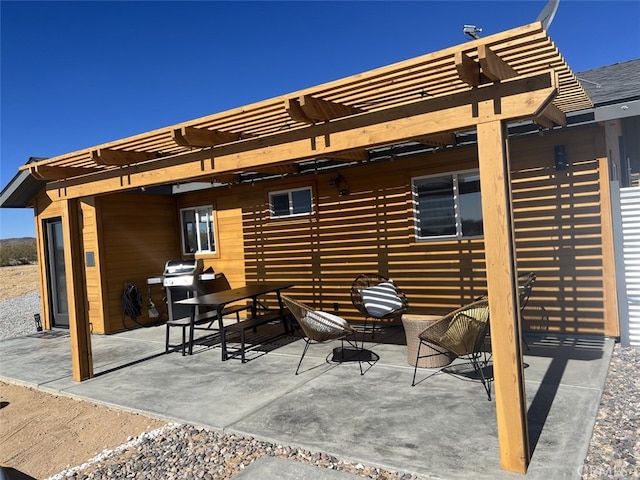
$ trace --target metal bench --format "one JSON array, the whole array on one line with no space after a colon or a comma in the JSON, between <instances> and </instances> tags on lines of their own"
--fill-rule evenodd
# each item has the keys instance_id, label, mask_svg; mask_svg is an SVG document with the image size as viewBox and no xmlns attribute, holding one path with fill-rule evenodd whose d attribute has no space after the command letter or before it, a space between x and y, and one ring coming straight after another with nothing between
<instances>
[{"instance_id":1,"label":"metal bench","mask_svg":"<svg viewBox=\"0 0 640 480\"><path fill-rule=\"evenodd\" d=\"M167 353L181 349L182 355L186 355L187 340L186 335L187 330L191 325L191 317L182 317L182 318L170 320L166 322L165 353ZM217 311L213 310L198 315L194 322L194 327L198 325L209 324L206 328L211 328L212 324L217 320ZM240 317L239 313L250 308L250 305L242 305L238 306L233 306L223 309L222 313L223 317L235 313L237 321L240 322ZM182 344L170 345L170 331L171 327L177 327L182 328Z\"/></svg>"},{"instance_id":2,"label":"metal bench","mask_svg":"<svg viewBox=\"0 0 640 480\"><path fill-rule=\"evenodd\" d=\"M224 356L223 361L231 357L235 357L239 352L242 363L246 363L245 352L245 343L246 335L245 333L249 328L256 332L258 326L277 321L282 321L284 328L284 333L288 333L289 329L287 320L288 312L282 312L278 311L267 311L251 318L228 325L223 327L221 334L222 338ZM228 331L240 334L240 348L236 350L233 354L229 355L227 345L227 333Z\"/></svg>"}]
</instances>

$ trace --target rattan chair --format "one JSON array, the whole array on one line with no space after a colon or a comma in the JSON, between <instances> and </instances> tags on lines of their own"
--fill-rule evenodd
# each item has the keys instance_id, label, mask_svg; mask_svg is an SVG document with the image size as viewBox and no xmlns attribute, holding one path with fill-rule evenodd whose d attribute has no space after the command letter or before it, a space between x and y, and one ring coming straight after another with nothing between
<instances>
[{"instance_id":1,"label":"rattan chair","mask_svg":"<svg viewBox=\"0 0 640 480\"><path fill-rule=\"evenodd\" d=\"M491 399L491 377L486 376L484 370L488 365L490 356L483 347L485 338L489 324L489 307L487 298L483 298L458 309L444 316L425 329L419 334L420 342L418 349L412 384L415 387L418 361L421 357L420 352L421 348L427 344L439 354L449 354L453 356L465 358L469 360L474 371L479 376L490 401ZM453 374L453 367L443 367L448 372Z\"/></svg>"},{"instance_id":2,"label":"rattan chair","mask_svg":"<svg viewBox=\"0 0 640 480\"><path fill-rule=\"evenodd\" d=\"M354 306L365 318L363 330L366 335L367 329L367 321L370 320L374 322L390 322L400 318L408 309L409 303L405 294L389 279L379 274L362 274L355 279L352 285L350 292L351 299ZM392 285L387 289L388 293L383 291L383 296L381 302L375 301L368 304L366 297L367 292L371 292L371 287L385 286ZM372 337L375 332L375 324L372 328ZM383 298L388 295L388 299Z\"/></svg>"},{"instance_id":3,"label":"rattan chair","mask_svg":"<svg viewBox=\"0 0 640 480\"><path fill-rule=\"evenodd\" d=\"M535 273L531 272L530 273L521 275L518 278L518 289L520 309L521 321L522 323L524 321L524 317L523 313L528 301L531 294L532 289L537 277ZM523 335L522 340L527 350L531 350L526 340Z\"/></svg>"},{"instance_id":4,"label":"rattan chair","mask_svg":"<svg viewBox=\"0 0 640 480\"><path fill-rule=\"evenodd\" d=\"M342 340L341 354L344 355L344 340L351 345L356 353L362 349L358 349L355 331L345 319L329 313L315 310L306 305L286 296L281 296L282 300L301 328L304 334L305 346L296 370L295 374L298 375L300 367L309 347L313 343L321 343L333 340ZM364 374L362 363L359 359L361 375ZM354 337L352 341L347 337Z\"/></svg>"},{"instance_id":5,"label":"rattan chair","mask_svg":"<svg viewBox=\"0 0 640 480\"><path fill-rule=\"evenodd\" d=\"M521 322L525 321L523 313L531 294L533 286L537 277L535 273L531 272L526 274L522 274L518 276L518 287L519 305L521 320ZM523 335L522 341L528 351L530 348L526 340ZM483 299L487 299L487 293L482 296L477 298L477 300ZM488 330L487 335L490 341L490 330Z\"/></svg>"}]
</instances>

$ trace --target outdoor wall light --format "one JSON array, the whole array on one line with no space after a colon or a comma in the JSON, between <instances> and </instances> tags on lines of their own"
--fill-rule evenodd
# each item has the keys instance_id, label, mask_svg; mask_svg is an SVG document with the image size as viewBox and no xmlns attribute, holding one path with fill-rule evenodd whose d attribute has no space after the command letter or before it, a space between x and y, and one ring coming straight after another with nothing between
<instances>
[{"instance_id":1,"label":"outdoor wall light","mask_svg":"<svg viewBox=\"0 0 640 480\"><path fill-rule=\"evenodd\" d=\"M341 175L339 175L333 179L329 181L328 188L335 188L338 192L340 196L344 196L349 194L349 186Z\"/></svg>"},{"instance_id":2,"label":"outdoor wall light","mask_svg":"<svg viewBox=\"0 0 640 480\"><path fill-rule=\"evenodd\" d=\"M567 169L568 163L567 157L564 145L556 145L554 148L555 170L559 171L563 171Z\"/></svg>"}]
</instances>

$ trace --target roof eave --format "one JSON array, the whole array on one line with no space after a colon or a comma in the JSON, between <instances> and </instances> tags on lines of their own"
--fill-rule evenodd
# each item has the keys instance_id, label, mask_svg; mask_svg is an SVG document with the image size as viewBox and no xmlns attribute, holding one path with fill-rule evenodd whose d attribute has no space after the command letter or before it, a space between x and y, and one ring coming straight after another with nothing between
<instances>
[{"instance_id":1,"label":"roof eave","mask_svg":"<svg viewBox=\"0 0 640 480\"><path fill-rule=\"evenodd\" d=\"M31 202L40 190L45 187L46 181L35 179L28 170L22 170L17 173L8 183L0 194L0 208L32 208ZM31 157L27 163L32 163L43 159Z\"/></svg>"}]
</instances>

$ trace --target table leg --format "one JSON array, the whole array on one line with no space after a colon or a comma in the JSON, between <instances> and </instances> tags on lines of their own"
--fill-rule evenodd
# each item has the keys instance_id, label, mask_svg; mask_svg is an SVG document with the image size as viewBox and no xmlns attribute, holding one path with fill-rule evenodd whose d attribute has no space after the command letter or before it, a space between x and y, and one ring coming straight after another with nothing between
<instances>
[{"instance_id":1,"label":"table leg","mask_svg":"<svg viewBox=\"0 0 640 480\"><path fill-rule=\"evenodd\" d=\"M198 314L198 307L194 305L191 312L189 328L189 352L188 350L189 355L192 355L193 351L194 332L195 326L195 319ZM184 352L184 330L183 328L183 354Z\"/></svg>"},{"instance_id":2,"label":"table leg","mask_svg":"<svg viewBox=\"0 0 640 480\"><path fill-rule=\"evenodd\" d=\"M285 332L287 335L290 331L288 319L285 317L284 312L284 307L281 296L281 292L282 291L278 290L276 291L279 308L279 312L281 321L283 324Z\"/></svg>"},{"instance_id":3,"label":"table leg","mask_svg":"<svg viewBox=\"0 0 640 480\"><path fill-rule=\"evenodd\" d=\"M223 317L223 313L224 305L219 305L217 308L217 314L219 333L221 339L222 355L222 361L226 361L228 357L227 355L226 336L226 330L224 327Z\"/></svg>"}]
</instances>

